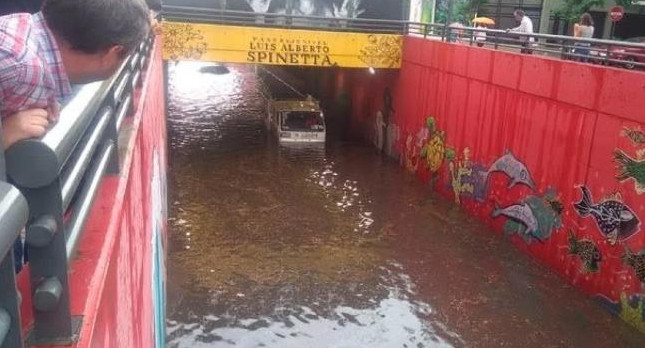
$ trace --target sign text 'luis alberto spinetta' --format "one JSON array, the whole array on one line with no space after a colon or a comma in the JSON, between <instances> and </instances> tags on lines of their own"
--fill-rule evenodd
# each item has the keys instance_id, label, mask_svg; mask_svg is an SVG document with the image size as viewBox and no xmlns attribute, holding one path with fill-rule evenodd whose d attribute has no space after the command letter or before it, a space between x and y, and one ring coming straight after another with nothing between
<instances>
[{"instance_id":1,"label":"sign text 'luis alberto spinetta'","mask_svg":"<svg viewBox=\"0 0 645 348\"><path fill-rule=\"evenodd\" d=\"M298 65L310 65L323 67L337 65L331 60L330 53L330 49L326 41L320 40L271 38L261 37L253 37L249 44L249 50L247 53L247 62L252 63Z\"/></svg>"}]
</instances>

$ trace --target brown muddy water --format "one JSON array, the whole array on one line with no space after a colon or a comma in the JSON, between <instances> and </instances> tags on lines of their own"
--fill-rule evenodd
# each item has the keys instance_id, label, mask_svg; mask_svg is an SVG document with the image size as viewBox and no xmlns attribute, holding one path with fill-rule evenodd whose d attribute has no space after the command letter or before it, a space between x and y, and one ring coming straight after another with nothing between
<instances>
[{"instance_id":1,"label":"brown muddy water","mask_svg":"<svg viewBox=\"0 0 645 348\"><path fill-rule=\"evenodd\" d=\"M167 323L167 347L384 348L417 347L645 347L645 337L558 278L431 191L395 164L376 155L373 150L358 143L338 142L322 147L280 148L265 131L263 120L265 106L257 76L251 67L230 67L230 73L222 75L200 72L200 63L182 63L169 67L170 186L171 204Z\"/></svg>"}]
</instances>

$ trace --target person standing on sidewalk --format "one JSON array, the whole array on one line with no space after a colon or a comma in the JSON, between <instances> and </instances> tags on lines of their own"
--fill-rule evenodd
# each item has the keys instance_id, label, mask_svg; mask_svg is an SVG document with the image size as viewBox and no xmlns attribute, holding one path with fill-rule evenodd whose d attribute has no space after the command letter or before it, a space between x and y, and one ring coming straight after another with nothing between
<instances>
[{"instance_id":1,"label":"person standing on sidewalk","mask_svg":"<svg viewBox=\"0 0 645 348\"><path fill-rule=\"evenodd\" d=\"M517 21L520 22L520 25L514 28L506 30L507 32L511 31L526 34L533 34L533 24L531 19L527 16L523 10L519 10L514 11L514 16ZM522 44L523 48L521 49L521 53L526 54L532 54L533 51L531 47L533 45L534 39L531 35L527 36L520 36L520 40Z\"/></svg>"},{"instance_id":2,"label":"person standing on sidewalk","mask_svg":"<svg viewBox=\"0 0 645 348\"><path fill-rule=\"evenodd\" d=\"M574 25L574 37L578 38L582 38L589 39L593 37L594 31L594 25L592 17L589 13L585 13L580 17L580 21ZM575 46L574 53L579 56L575 57L583 62L587 62L591 44L588 42L577 42L573 45Z\"/></svg>"}]
</instances>

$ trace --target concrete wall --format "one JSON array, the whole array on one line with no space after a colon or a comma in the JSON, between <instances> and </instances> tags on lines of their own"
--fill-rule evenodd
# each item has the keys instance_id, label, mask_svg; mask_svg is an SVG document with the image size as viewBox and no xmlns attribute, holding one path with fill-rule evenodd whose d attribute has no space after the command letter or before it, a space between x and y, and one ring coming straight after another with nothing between
<instances>
[{"instance_id":1,"label":"concrete wall","mask_svg":"<svg viewBox=\"0 0 645 348\"><path fill-rule=\"evenodd\" d=\"M354 131L370 139L376 138L375 117L377 111L390 109L389 140L384 141L386 149L404 167L490 226L498 233L507 235L511 243L556 272L587 294L594 297L644 332L645 277L643 259L633 254L645 255L645 149L645 73L457 45L408 37L405 41L403 66L398 75L387 73L379 79L363 71L339 72L336 81L336 89L349 91L352 97ZM392 91L393 104L386 108L383 97L386 87ZM611 205L621 211L613 218L601 217ZM583 187L591 194L590 201L576 206L583 198Z\"/></svg>"}]
</instances>

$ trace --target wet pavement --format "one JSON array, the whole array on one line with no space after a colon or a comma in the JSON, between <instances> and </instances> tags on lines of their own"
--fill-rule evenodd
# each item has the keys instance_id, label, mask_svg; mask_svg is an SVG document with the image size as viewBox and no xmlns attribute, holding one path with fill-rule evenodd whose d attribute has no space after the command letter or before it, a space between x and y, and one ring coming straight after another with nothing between
<instances>
[{"instance_id":1,"label":"wet pavement","mask_svg":"<svg viewBox=\"0 0 645 348\"><path fill-rule=\"evenodd\" d=\"M200 72L200 63L183 63L170 67L169 80L170 164L170 242L168 278L167 347L361 347L380 348L409 347L645 347L645 337L518 251L408 174L397 165L376 155L373 150L358 143L337 142L324 147L280 148L265 131L263 119L265 107L260 84L252 68L232 67L229 74L220 75Z\"/></svg>"}]
</instances>

